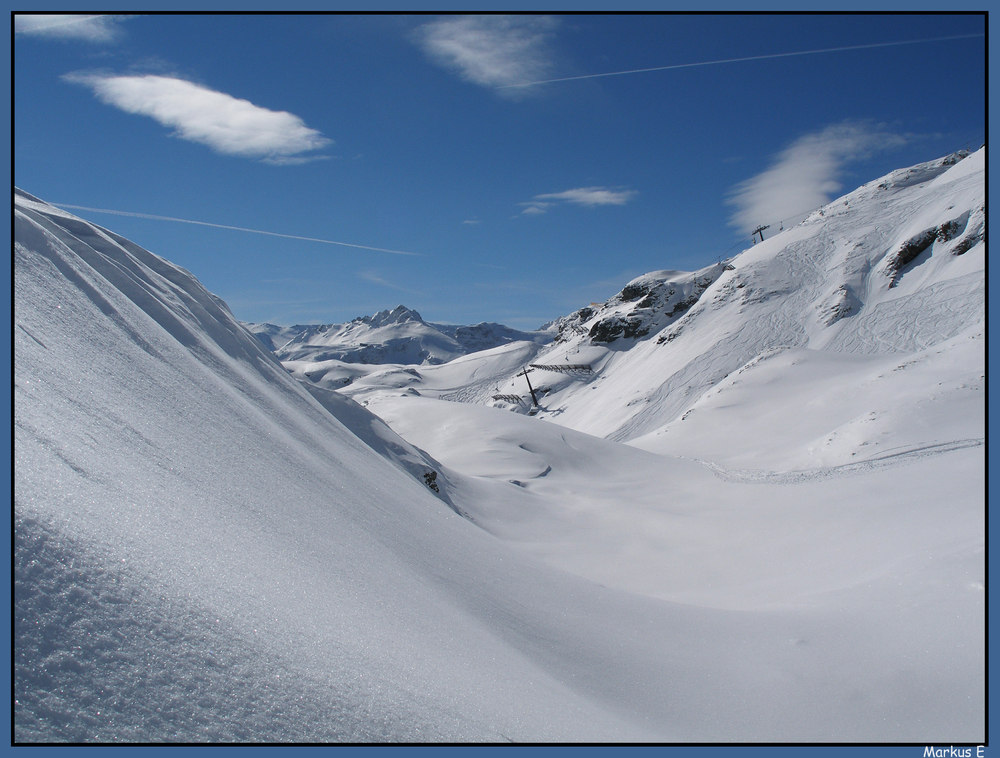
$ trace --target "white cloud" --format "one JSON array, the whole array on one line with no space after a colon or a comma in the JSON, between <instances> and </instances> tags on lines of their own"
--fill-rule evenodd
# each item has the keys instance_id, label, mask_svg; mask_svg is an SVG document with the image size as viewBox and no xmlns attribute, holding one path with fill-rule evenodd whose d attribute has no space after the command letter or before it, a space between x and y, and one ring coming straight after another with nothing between
<instances>
[{"instance_id":1,"label":"white cloud","mask_svg":"<svg viewBox=\"0 0 1000 758\"><path fill-rule=\"evenodd\" d=\"M761 173L739 184L730 192L726 203L737 207L729 222L747 233L758 225L791 220L827 203L841 187L838 179L845 165L864 158L879 150L897 147L907 142L907 137L889 132L885 126L860 122L844 122L801 137L776 156L771 166Z\"/></svg>"},{"instance_id":2,"label":"white cloud","mask_svg":"<svg viewBox=\"0 0 1000 758\"><path fill-rule=\"evenodd\" d=\"M607 205L623 205L636 195L636 191L619 188L615 189L597 186L570 189L556 193L548 193L536 195L531 201L520 203L524 208L521 214L532 215L539 215L547 212L549 208L558 203L566 203L588 207Z\"/></svg>"},{"instance_id":3,"label":"white cloud","mask_svg":"<svg viewBox=\"0 0 1000 758\"><path fill-rule=\"evenodd\" d=\"M540 215L546 213L551 204L552 203L534 202L519 203L525 209L521 211L523 215Z\"/></svg>"},{"instance_id":4,"label":"white cloud","mask_svg":"<svg viewBox=\"0 0 1000 758\"><path fill-rule=\"evenodd\" d=\"M552 68L552 55L548 41L557 23L555 18L543 16L464 15L447 18L422 25L416 31L417 40L426 53L438 64L455 71L465 80L486 87L503 87L548 76ZM507 97L522 97L526 90L501 90Z\"/></svg>"},{"instance_id":5,"label":"white cloud","mask_svg":"<svg viewBox=\"0 0 1000 758\"><path fill-rule=\"evenodd\" d=\"M613 189L602 187L585 187L567 190L562 192L536 195L535 200L551 200L564 201L574 204L587 206L610 205L624 205L637 193L633 190Z\"/></svg>"},{"instance_id":6,"label":"white cloud","mask_svg":"<svg viewBox=\"0 0 1000 758\"><path fill-rule=\"evenodd\" d=\"M173 129L173 134L179 138L203 144L223 154L259 159L276 164L300 163L325 157L305 154L332 144L330 140L314 129L307 127L299 117L285 111L274 111L179 78L156 75L69 74L63 79L88 86L100 100L130 113L148 116Z\"/></svg>"},{"instance_id":7,"label":"white cloud","mask_svg":"<svg viewBox=\"0 0 1000 758\"><path fill-rule=\"evenodd\" d=\"M16 34L65 39L77 39L94 42L110 42L119 35L118 23L122 17L114 15L31 14L14 14L14 30Z\"/></svg>"}]
</instances>

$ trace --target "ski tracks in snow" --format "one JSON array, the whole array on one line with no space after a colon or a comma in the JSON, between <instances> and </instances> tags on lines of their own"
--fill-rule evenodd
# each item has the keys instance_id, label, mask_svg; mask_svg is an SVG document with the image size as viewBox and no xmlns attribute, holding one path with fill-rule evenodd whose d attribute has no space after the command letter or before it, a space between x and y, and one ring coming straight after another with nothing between
<instances>
[{"instance_id":1,"label":"ski tracks in snow","mask_svg":"<svg viewBox=\"0 0 1000 758\"><path fill-rule=\"evenodd\" d=\"M698 463L707 468L720 479L730 482L757 484L797 484L859 473L867 473L914 461L926 457L948 453L964 449L983 446L986 441L982 438L971 438L896 449L863 460L832 466L781 472L753 470L728 469L711 461L684 456L677 457Z\"/></svg>"}]
</instances>

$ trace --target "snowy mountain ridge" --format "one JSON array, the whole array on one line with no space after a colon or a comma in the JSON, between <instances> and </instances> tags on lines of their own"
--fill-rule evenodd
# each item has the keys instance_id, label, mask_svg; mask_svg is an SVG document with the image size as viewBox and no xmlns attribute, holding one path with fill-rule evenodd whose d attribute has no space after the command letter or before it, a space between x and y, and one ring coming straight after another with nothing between
<instances>
[{"instance_id":1,"label":"snowy mountain ridge","mask_svg":"<svg viewBox=\"0 0 1000 758\"><path fill-rule=\"evenodd\" d=\"M558 338L534 357L535 365L588 364L594 372L570 377L540 370L536 381L547 389L540 415L562 425L623 441L649 436L664 438L667 426L675 424L721 383L784 351L802 351L803 360L824 353L848 356L901 356L941 345L966 331L981 341L985 326L985 237L984 150L969 156L958 154L900 171L863 186L811 214L804 222L764 241L732 259L691 274L655 272L636 279L605 304L586 307L556 322ZM496 395L524 395L524 381L513 377L499 380Z\"/></svg>"},{"instance_id":2,"label":"snowy mountain ridge","mask_svg":"<svg viewBox=\"0 0 1000 758\"><path fill-rule=\"evenodd\" d=\"M286 327L271 324L245 323L245 327L282 361L335 361L360 364L381 364L388 363L437 365L469 353L523 340L541 343L550 342L551 336L546 331L526 332L495 323L482 323L474 325L450 325L425 322L417 311L400 305L391 310L384 310L370 316L357 317L343 324L301 325Z\"/></svg>"},{"instance_id":3,"label":"snowy mountain ridge","mask_svg":"<svg viewBox=\"0 0 1000 758\"><path fill-rule=\"evenodd\" d=\"M562 343L586 341L592 344L616 344L619 349L627 349L631 344L619 340L635 340L660 331L682 317L698 300L703 292L727 269L728 263L719 263L692 273L665 270L647 273L630 281L619 293L603 304L593 304L553 322L558 335L556 341Z\"/></svg>"}]
</instances>

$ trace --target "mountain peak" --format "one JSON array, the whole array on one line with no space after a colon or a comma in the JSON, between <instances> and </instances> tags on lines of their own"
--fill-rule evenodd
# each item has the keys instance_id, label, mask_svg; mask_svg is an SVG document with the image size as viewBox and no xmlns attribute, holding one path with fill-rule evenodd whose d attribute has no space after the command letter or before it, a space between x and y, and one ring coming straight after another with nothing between
<instances>
[{"instance_id":1,"label":"mountain peak","mask_svg":"<svg viewBox=\"0 0 1000 758\"><path fill-rule=\"evenodd\" d=\"M369 317L361 317L355 320L369 324L375 327L408 322L425 323L418 312L401 304L390 310L382 310Z\"/></svg>"}]
</instances>

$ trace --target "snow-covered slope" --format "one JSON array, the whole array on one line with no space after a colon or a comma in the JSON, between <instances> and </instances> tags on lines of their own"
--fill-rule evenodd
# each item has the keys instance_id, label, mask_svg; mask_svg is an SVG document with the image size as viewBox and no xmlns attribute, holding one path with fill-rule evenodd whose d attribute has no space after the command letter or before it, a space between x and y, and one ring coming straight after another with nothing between
<instances>
[{"instance_id":1,"label":"snow-covered slope","mask_svg":"<svg viewBox=\"0 0 1000 758\"><path fill-rule=\"evenodd\" d=\"M18 192L15 196L15 628L15 740L119 741L495 740L647 738L671 732L668 722L648 724L617 703L624 677L608 686L585 673L612 668L623 633L608 623L581 631L575 621L582 616L639 612L632 602L602 599L582 582L547 572L509 551L442 501L449 483L412 476L433 463L356 405L328 394L320 404L273 359L191 275L127 241Z\"/></svg>"},{"instance_id":2,"label":"snow-covered slope","mask_svg":"<svg viewBox=\"0 0 1000 758\"><path fill-rule=\"evenodd\" d=\"M825 645L810 650L832 666L823 676L871 694L875 678L901 682L921 668L921 677L951 662L976 667L984 651L983 629L985 474L985 280L984 151L899 170L820 209L804 222L728 261L696 273L654 272L629 283L618 296L559 320L554 344L527 352L501 347L440 366L372 374L343 389L441 462L458 488L471 488L476 495L461 498L476 523L551 564L611 587L672 602L744 612L754 619L765 609L792 608L824 623L831 634L868 629L848 646L856 653L849 662ZM882 721L907 721L921 706L899 691L900 712ZM959 697L983 714L979 684ZM905 652L917 627L935 637ZM949 635L947 618L960 619L962 641ZM567 427L606 437L597 441ZM533 407L528 381L540 402Z\"/></svg>"},{"instance_id":3,"label":"snow-covered slope","mask_svg":"<svg viewBox=\"0 0 1000 758\"><path fill-rule=\"evenodd\" d=\"M703 273L656 272L631 283L648 289L639 298L615 297L549 346L520 340L437 365L368 367L344 390L369 408L290 375L191 275L121 238L18 192L15 198L15 661L15 740L359 741L424 740L895 741L942 744L980 742L985 738L985 566L981 295L983 249L976 213L982 181L973 156L951 167L924 166L867 188L879 211L856 199L772 240ZM536 419L490 406L496 394L527 393L522 367L540 365L529 374L543 401ZM839 320L809 310L842 283L858 298ZM866 218L885 253L865 268L855 235ZM589 331L614 317L650 321L649 333L624 335ZM680 403L666 387L685 370L693 388ZM944 230L910 261L928 228ZM970 210L964 230L944 224ZM920 303L934 319L918 325ZM898 261L877 280L878 263ZM601 440L561 424L611 436Z\"/></svg>"},{"instance_id":4,"label":"snow-covered slope","mask_svg":"<svg viewBox=\"0 0 1000 758\"><path fill-rule=\"evenodd\" d=\"M424 321L416 311L400 305L391 310L383 310L371 316L358 317L347 323L286 327L269 324L245 324L279 359L296 364L322 364L332 361L353 364L440 364L466 354L522 340L545 343L552 339L548 332L524 332L496 323L483 323L468 326L433 324ZM321 367L311 366L306 369L314 379L320 379Z\"/></svg>"}]
</instances>

